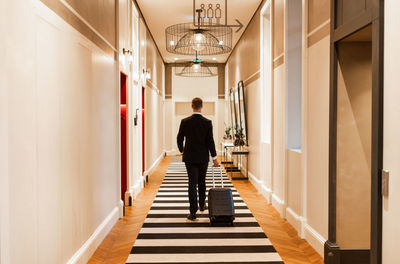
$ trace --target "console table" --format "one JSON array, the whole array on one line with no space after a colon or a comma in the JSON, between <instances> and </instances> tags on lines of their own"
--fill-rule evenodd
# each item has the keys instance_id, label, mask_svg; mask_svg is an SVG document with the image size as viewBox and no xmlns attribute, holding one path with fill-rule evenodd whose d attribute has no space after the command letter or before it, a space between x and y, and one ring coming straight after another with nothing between
<instances>
[{"instance_id":1,"label":"console table","mask_svg":"<svg viewBox=\"0 0 400 264\"><path fill-rule=\"evenodd\" d=\"M221 142L221 150L223 153L223 158L221 164L234 164L234 157L237 156L239 160L237 169L236 167L225 167L225 168L228 174L230 171L231 179L234 180L248 180L248 159L249 151L246 149L242 147L237 147L231 142ZM243 169L242 158L244 155L246 158L246 168L245 177L233 177L233 173L236 172L241 172L242 167ZM231 155L231 161L228 160L228 151Z\"/></svg>"},{"instance_id":2,"label":"console table","mask_svg":"<svg viewBox=\"0 0 400 264\"><path fill-rule=\"evenodd\" d=\"M243 166L242 160L242 156L245 156L246 158L246 172L245 177L233 177L233 171L231 171L231 176L232 180L248 180L248 159L249 151L246 149L238 148L234 148L231 153L232 159L233 161L234 156L238 156L240 160L240 162L238 162L238 168L240 172Z\"/></svg>"}]
</instances>

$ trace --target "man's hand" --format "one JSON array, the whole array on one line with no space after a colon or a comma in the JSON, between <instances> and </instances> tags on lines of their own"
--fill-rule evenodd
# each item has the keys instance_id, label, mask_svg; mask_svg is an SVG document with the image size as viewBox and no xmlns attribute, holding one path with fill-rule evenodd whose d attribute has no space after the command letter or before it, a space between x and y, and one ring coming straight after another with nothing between
<instances>
[{"instance_id":1,"label":"man's hand","mask_svg":"<svg viewBox=\"0 0 400 264\"><path fill-rule=\"evenodd\" d=\"M176 155L178 156L183 156L183 153L179 153L179 154Z\"/></svg>"},{"instance_id":2,"label":"man's hand","mask_svg":"<svg viewBox=\"0 0 400 264\"><path fill-rule=\"evenodd\" d=\"M213 167L219 167L220 166L216 158L214 161L213 159Z\"/></svg>"}]
</instances>

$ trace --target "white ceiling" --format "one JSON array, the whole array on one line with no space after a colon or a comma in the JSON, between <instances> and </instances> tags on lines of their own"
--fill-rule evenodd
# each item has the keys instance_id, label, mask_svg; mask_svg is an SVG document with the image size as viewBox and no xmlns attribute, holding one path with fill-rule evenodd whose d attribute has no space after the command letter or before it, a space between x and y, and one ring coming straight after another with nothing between
<instances>
[{"instance_id":1,"label":"white ceiling","mask_svg":"<svg viewBox=\"0 0 400 264\"><path fill-rule=\"evenodd\" d=\"M174 24L184 23L193 21L193 1L189 0L136 0L141 10L150 30L163 57L166 62L174 62L175 58L179 58L179 61L192 60L194 56L186 56L169 53L166 49L165 44L165 28ZM228 24L237 24L235 19L238 19L244 26L239 33L235 33L237 28L233 28L233 47L235 46L250 20L261 2L261 0L228 0ZM223 54L225 55L208 56L204 56L200 58L204 61L224 63L230 54ZM216 2L212 0L196 0L196 3L204 3L206 4ZM216 57L216 61L212 60Z\"/></svg>"}]
</instances>

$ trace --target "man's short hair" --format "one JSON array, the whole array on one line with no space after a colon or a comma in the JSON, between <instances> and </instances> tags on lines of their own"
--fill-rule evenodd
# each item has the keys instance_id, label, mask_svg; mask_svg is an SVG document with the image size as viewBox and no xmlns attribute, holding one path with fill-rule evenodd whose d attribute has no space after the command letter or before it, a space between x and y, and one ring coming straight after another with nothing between
<instances>
[{"instance_id":1,"label":"man's short hair","mask_svg":"<svg viewBox=\"0 0 400 264\"><path fill-rule=\"evenodd\" d=\"M196 97L196 99L195 97L192 101L192 107L194 110L198 110L202 108L203 106L203 102L201 98Z\"/></svg>"}]
</instances>

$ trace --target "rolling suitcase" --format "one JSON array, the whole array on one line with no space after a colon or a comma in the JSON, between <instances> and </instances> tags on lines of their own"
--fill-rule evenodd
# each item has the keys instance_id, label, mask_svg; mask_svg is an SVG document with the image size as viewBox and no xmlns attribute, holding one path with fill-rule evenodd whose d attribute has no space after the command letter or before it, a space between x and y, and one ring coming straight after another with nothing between
<instances>
[{"instance_id":1,"label":"rolling suitcase","mask_svg":"<svg viewBox=\"0 0 400 264\"><path fill-rule=\"evenodd\" d=\"M212 169L213 188L210 189L208 193L208 208L210 221L211 225L220 224L229 224L233 226L233 222L235 218L234 205L233 199L232 192L230 188L224 188L224 184L222 174L222 170L220 167L221 183L222 188L215 188L214 170L214 166Z\"/></svg>"}]
</instances>

